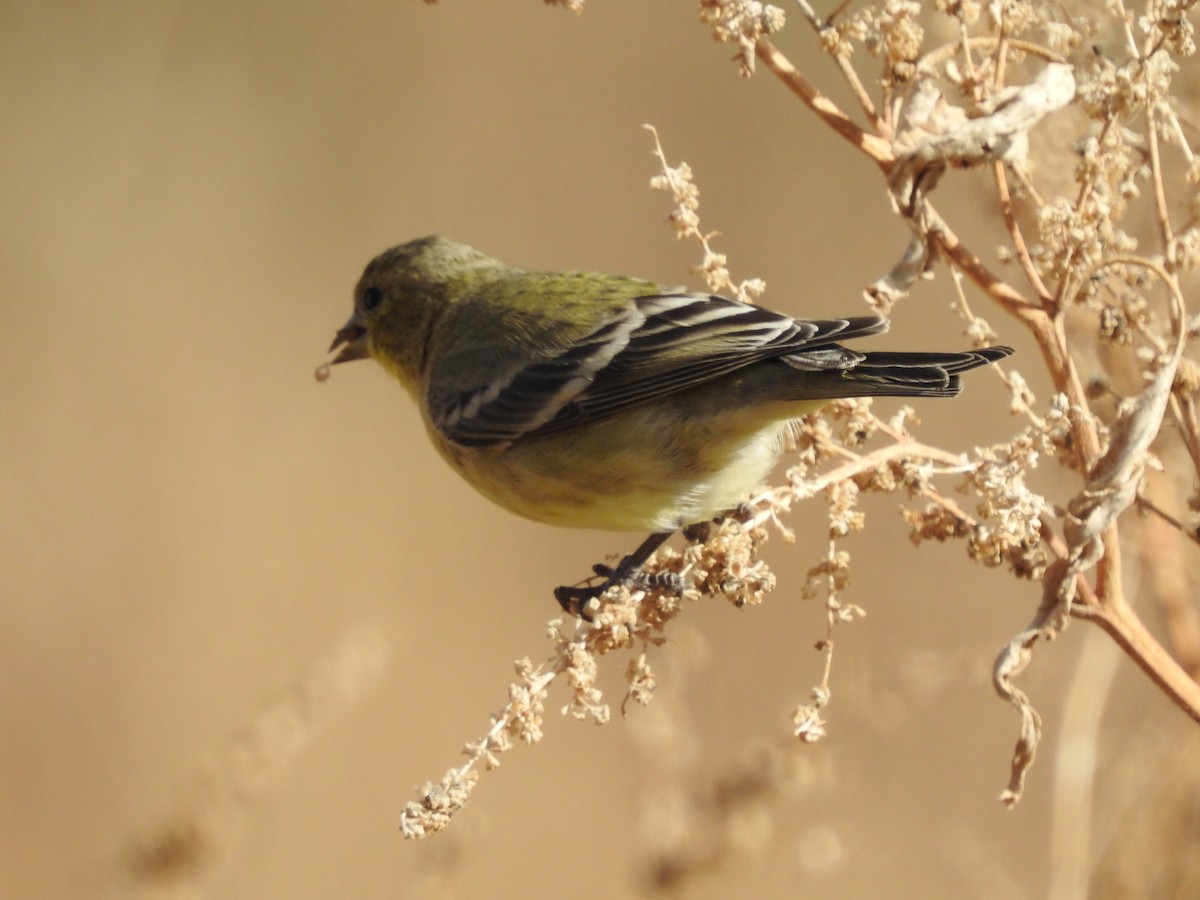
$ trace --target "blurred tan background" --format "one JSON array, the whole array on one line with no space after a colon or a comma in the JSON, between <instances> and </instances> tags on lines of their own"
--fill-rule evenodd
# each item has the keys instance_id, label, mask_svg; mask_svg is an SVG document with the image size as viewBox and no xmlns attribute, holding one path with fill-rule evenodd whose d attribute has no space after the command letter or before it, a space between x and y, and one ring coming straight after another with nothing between
<instances>
[{"instance_id":1,"label":"blurred tan background","mask_svg":"<svg viewBox=\"0 0 1200 900\"><path fill-rule=\"evenodd\" d=\"M763 608L738 611L716 601L697 606L652 659L661 674L657 702L603 728L562 718L553 692L542 744L508 753L449 831L421 844L402 841L395 823L414 785L439 778L505 701L513 658L544 658L552 590L640 537L560 531L515 519L478 498L434 456L407 398L373 365L343 367L323 386L312 380L364 263L385 246L436 231L529 267L603 269L696 286L697 248L676 242L662 220L670 201L646 187L656 170L644 121L657 125L669 157L691 163L702 191L702 219L740 277L764 276L770 305L802 316L862 312L861 287L888 267L907 239L872 172L765 73L747 83L696 20L693 1L594 0L581 18L536 2L354 3L11 2L0 5L0 290L8 356L0 393L3 556L0 572L0 894L16 899L146 891L215 897L632 896L643 890L649 816L694 788L697 796L788 733L788 715L820 678L823 610L798 596L804 570L824 553L822 506L796 511L797 545L770 544L780 587ZM838 633L829 738L793 757L797 789L745 814L745 847L717 858L683 885L684 896L1035 897L1046 893L1058 697L1090 632L1078 625L1042 654L1025 680L1051 727L1025 802L1007 814L998 802L1018 721L989 686L991 658L1036 606L1035 589L967 563L963 547L912 547L892 502L868 502L869 532L845 544L856 557L851 595L870 615ZM972 377L967 401L922 406L926 438L956 450L1004 437L1015 427L996 379ZM923 350L960 345L944 277L899 308L889 346ZM1122 752L1170 710L1123 661L1101 754ZM778 42L828 83L833 72L798 19ZM602 682L617 704L624 660L611 656ZM685 736L665 750L648 737L666 719Z\"/></svg>"}]
</instances>

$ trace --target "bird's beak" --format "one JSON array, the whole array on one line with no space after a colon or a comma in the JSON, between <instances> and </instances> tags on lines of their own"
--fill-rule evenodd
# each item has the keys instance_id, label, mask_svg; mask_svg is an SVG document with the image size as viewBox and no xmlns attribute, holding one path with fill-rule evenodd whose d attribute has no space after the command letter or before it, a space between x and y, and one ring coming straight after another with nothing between
<instances>
[{"instance_id":1,"label":"bird's beak","mask_svg":"<svg viewBox=\"0 0 1200 900\"><path fill-rule=\"evenodd\" d=\"M366 338L367 332L366 326L362 322L356 311L336 334L328 352L332 353L341 348L337 356L331 360L332 365L367 358L369 354Z\"/></svg>"}]
</instances>

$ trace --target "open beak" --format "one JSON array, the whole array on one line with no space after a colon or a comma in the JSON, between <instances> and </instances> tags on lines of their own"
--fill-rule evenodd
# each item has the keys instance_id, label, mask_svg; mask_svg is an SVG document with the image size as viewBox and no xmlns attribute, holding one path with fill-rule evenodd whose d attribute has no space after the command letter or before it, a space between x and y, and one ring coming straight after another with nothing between
<instances>
[{"instance_id":1,"label":"open beak","mask_svg":"<svg viewBox=\"0 0 1200 900\"><path fill-rule=\"evenodd\" d=\"M328 352L332 353L340 348L338 355L331 360L331 364L339 364L369 357L366 338L367 330L356 311L336 334Z\"/></svg>"},{"instance_id":2,"label":"open beak","mask_svg":"<svg viewBox=\"0 0 1200 900\"><path fill-rule=\"evenodd\" d=\"M325 382L331 374L331 365L367 358L369 354L367 346L367 330L356 311L336 334L328 352L332 353L340 350L334 358L320 365L314 372L317 382Z\"/></svg>"}]
</instances>

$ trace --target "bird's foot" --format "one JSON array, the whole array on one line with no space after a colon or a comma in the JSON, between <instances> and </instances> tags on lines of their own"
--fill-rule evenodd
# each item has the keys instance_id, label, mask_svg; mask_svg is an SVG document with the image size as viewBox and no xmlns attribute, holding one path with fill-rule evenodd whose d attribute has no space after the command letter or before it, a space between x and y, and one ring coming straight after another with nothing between
<instances>
[{"instance_id":1,"label":"bird's foot","mask_svg":"<svg viewBox=\"0 0 1200 900\"><path fill-rule=\"evenodd\" d=\"M593 574L602 579L599 583L587 586L560 586L554 590L555 598L566 613L590 622L594 619L588 608L592 600L597 600L613 587L659 587L678 588L682 586L679 576L673 573L644 573L641 568L657 548L671 535L667 532L651 534L634 553L624 557L615 568L601 563L593 566Z\"/></svg>"},{"instance_id":2,"label":"bird's foot","mask_svg":"<svg viewBox=\"0 0 1200 900\"><path fill-rule=\"evenodd\" d=\"M640 570L640 564L631 565L632 555L623 558L615 568L601 563L593 566L593 574L603 580L596 584L585 586L561 586L555 589L555 598L565 612L590 622L594 619L588 608L592 600L597 600L611 588L619 586L632 587L646 577Z\"/></svg>"},{"instance_id":3,"label":"bird's foot","mask_svg":"<svg viewBox=\"0 0 1200 900\"><path fill-rule=\"evenodd\" d=\"M620 583L611 578L607 578L602 582L596 585L584 586L562 586L555 588L554 593L555 598L564 611L569 615L583 619L588 622L593 622L593 616L589 609L591 602L598 599L610 588Z\"/></svg>"},{"instance_id":4,"label":"bird's foot","mask_svg":"<svg viewBox=\"0 0 1200 900\"><path fill-rule=\"evenodd\" d=\"M646 573L639 570L625 576L619 574L620 567L614 568L603 565L595 565L593 570L604 579L601 583L588 586L561 586L555 589L554 595L564 612L590 622L594 619L589 607L592 600L598 600L612 587L621 586L629 588L656 588L680 592L683 586L683 580L677 573L669 572Z\"/></svg>"}]
</instances>

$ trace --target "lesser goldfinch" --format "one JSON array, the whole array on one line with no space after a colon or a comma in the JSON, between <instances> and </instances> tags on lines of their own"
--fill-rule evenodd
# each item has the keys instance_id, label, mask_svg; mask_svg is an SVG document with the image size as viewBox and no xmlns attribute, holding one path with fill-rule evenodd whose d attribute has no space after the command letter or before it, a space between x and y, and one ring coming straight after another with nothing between
<instances>
[{"instance_id":1,"label":"lesser goldfinch","mask_svg":"<svg viewBox=\"0 0 1200 900\"><path fill-rule=\"evenodd\" d=\"M959 373L1010 356L1007 346L955 353L857 352L834 342L883 333L889 322L878 315L807 321L716 295L676 291L636 278L581 272L533 272L510 266L466 245L428 236L390 249L370 261L354 291L354 312L332 341L333 364L372 357L410 392L438 451L476 490L506 509L547 524L603 529L651 531L649 539L615 568L595 567L606 580L590 587L559 588L555 594L565 610L576 614L614 583L630 583L653 551L675 530L710 519L738 505L763 481L780 456L790 423L834 398L871 396L952 397L961 391Z\"/></svg>"}]
</instances>

